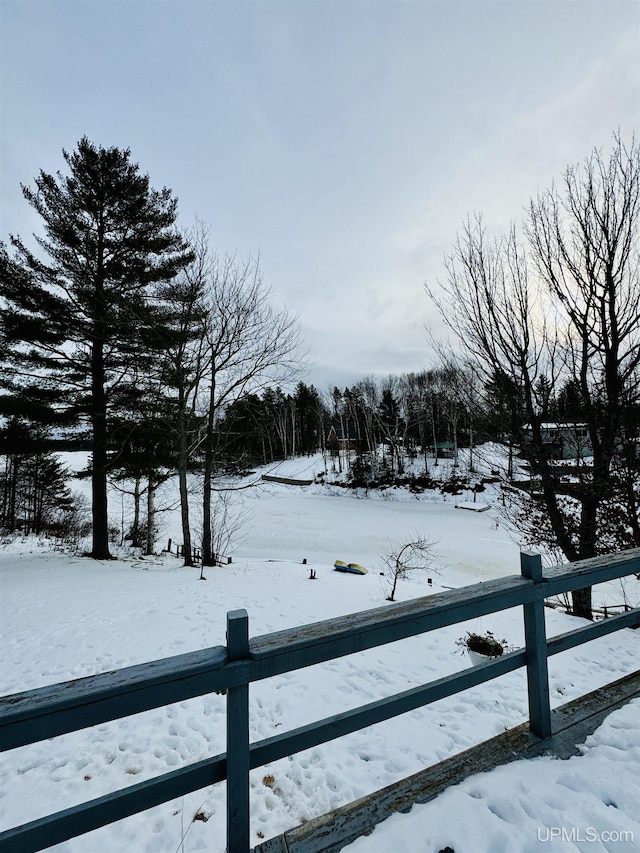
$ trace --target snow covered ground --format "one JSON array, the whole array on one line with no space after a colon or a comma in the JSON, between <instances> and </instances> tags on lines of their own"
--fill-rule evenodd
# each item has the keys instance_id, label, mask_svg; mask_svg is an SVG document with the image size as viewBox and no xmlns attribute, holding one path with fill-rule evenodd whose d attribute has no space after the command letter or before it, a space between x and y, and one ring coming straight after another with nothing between
<instances>
[{"instance_id":1,"label":"snow covered ground","mask_svg":"<svg viewBox=\"0 0 640 853\"><path fill-rule=\"evenodd\" d=\"M582 754L564 761L548 757L516 762L470 778L446 791L431 803L414 806L409 815L396 814L378 826L370 836L364 837L344 849L350 853L415 853L419 851L440 851L448 847L459 853L533 853L571 851L640 851L640 700L636 700L611 714L582 747Z\"/></svg>"},{"instance_id":2,"label":"snow covered ground","mask_svg":"<svg viewBox=\"0 0 640 853\"><path fill-rule=\"evenodd\" d=\"M0 553L0 692L6 694L224 643L226 611L246 607L252 636L383 605L388 591L380 556L417 533L437 542L438 557L432 570L400 581L397 598L407 599L520 571L517 538L490 512L475 513L456 508L456 499L391 490L368 498L333 487L264 485L241 493L249 519L230 566L206 570L206 582L199 581L199 569L184 569L175 557L130 558L102 563L59 553L30 539L5 544ZM504 767L466 781L430 803L390 820L350 847L360 853L402 851L436 853L448 845L457 852L640 850L640 727L637 702L613 714L587 744L583 756L563 762L546 759ZM254 771L251 780L252 844L404 777L524 721L527 711L525 673L520 671L433 705ZM225 698L214 694L5 753L0 766L0 827L7 828L224 751ZM470 665L455 643L465 630L491 630L514 646L523 644L522 612L514 610L286 675L251 686L251 739L258 740L443 676ZM225 849L225 789L218 784L54 848L67 853L188 853L199 850L220 853ZM640 633L626 630L550 659L550 680L554 707L637 669ZM304 477L320 470L321 459L287 462L275 474ZM181 541L176 508L162 515L162 540ZM577 624L558 611L547 611L548 634L562 633ZM357 562L370 568L364 578L334 572L334 559ZM634 842L603 840L605 831L634 832ZM169 492L157 503L174 506ZM598 839L580 840L592 828Z\"/></svg>"}]
</instances>

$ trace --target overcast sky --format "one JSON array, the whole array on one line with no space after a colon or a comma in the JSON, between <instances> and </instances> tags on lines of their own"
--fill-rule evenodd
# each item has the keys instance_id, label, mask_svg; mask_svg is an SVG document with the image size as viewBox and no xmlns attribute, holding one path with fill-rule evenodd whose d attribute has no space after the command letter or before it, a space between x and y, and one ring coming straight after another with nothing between
<instances>
[{"instance_id":1,"label":"overcast sky","mask_svg":"<svg viewBox=\"0 0 640 853\"><path fill-rule=\"evenodd\" d=\"M432 364L425 326L438 327L436 313L424 294L423 283L445 282L443 261L468 213L483 212L488 227L498 235L522 215L526 201L597 147L609 150L615 129L627 139L640 128L640 2L572 0L370 1L222 2L201 0L1 0L1 237L42 233L39 219L21 196L20 183L31 184L41 168L51 173L64 167L61 149L72 151L83 134L100 145L128 148L155 188L170 187L179 199L180 225L191 226L196 216L210 225L213 246L220 252L260 253L264 281L272 287L274 303L298 314L312 366L306 378L322 390L367 376L419 370Z\"/></svg>"}]
</instances>

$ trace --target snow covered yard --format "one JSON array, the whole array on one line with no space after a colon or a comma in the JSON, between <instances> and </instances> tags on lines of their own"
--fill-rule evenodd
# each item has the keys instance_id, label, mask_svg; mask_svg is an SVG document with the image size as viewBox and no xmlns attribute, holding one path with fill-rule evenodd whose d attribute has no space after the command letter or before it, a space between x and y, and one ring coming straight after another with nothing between
<instances>
[{"instance_id":1,"label":"snow covered yard","mask_svg":"<svg viewBox=\"0 0 640 853\"><path fill-rule=\"evenodd\" d=\"M491 513L460 512L453 501L420 500L407 493L365 500L318 485L304 489L271 485L245 495L252 519L229 567L206 569L206 583L172 556L98 563L41 549L31 540L17 541L0 552L1 664L0 691L6 694L224 643L226 611L242 607L248 610L252 636L385 604L386 591L379 555L418 532L437 542L439 572L419 573L399 584L399 598L407 599L519 571L518 547L503 526L497 528ZM581 796L604 802L605 793L618 807L621 830L634 819L625 804L640 800L638 703L614 714L593 738L586 756L566 763L544 759L471 779L433 803L391 820L352 847L364 851L439 851L447 843L459 851L617 849L613 847L529 838L533 825L560 826L558 814ZM527 715L526 676L522 671L252 772L252 844L420 770L523 721ZM214 694L5 753L0 770L0 822L4 829L224 751L225 698ZM251 739L258 740L460 670L470 664L455 644L465 630L491 630L514 646L523 645L522 614L517 609L251 685ZM54 848L69 853L225 851L224 785L216 785ZM637 669L639 633L626 630L549 659L553 705L558 705ZM368 566L369 574L361 578L332 571L336 557ZM572 629L576 622L556 611L546 612L549 635ZM589 827L603 816L586 806L574 819ZM163 535L180 541L176 515L167 514ZM457 833L447 841L446 827Z\"/></svg>"}]
</instances>

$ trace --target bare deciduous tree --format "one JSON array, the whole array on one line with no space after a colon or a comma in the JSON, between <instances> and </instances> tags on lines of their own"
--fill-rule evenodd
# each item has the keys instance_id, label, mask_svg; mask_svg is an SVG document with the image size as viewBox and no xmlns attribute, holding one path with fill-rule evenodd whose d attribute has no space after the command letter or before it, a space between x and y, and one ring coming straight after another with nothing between
<instances>
[{"instance_id":1,"label":"bare deciduous tree","mask_svg":"<svg viewBox=\"0 0 640 853\"><path fill-rule=\"evenodd\" d=\"M521 246L514 226L503 239L489 243L480 217L467 223L447 262L447 293L443 296L427 286L446 323L488 383L501 376L521 390L529 435L527 453L540 483L546 525L540 530L544 542L559 549L570 562L600 554L604 541L611 550L610 537L603 537L607 505L626 506L630 516L616 547L640 545L636 539L638 503L636 490L623 501L615 464L635 428L640 391L640 151L634 139L628 148L617 135L609 159L596 150L579 166L566 169L561 192L555 186L531 202L524 230L527 245ZM581 453L569 474L548 457L543 430L543 417L537 393L542 376L554 392L571 380L579 390L590 452L589 461ZM591 618L591 590L587 589L573 593L573 613Z\"/></svg>"},{"instance_id":2,"label":"bare deciduous tree","mask_svg":"<svg viewBox=\"0 0 640 853\"><path fill-rule=\"evenodd\" d=\"M251 515L249 510L239 494L232 489L223 489L215 492L211 505L212 527L211 544L214 565L225 554L233 543L237 545L243 529L249 522ZM203 560L199 579L205 580L204 569L206 565Z\"/></svg>"},{"instance_id":3,"label":"bare deciduous tree","mask_svg":"<svg viewBox=\"0 0 640 853\"><path fill-rule=\"evenodd\" d=\"M264 284L257 259L251 258L241 261L236 256L214 257L205 292L206 312L205 338L206 348L206 375L204 379L206 423L204 439L203 528L202 557L204 565L213 565L211 491L215 469L216 449L216 424L225 407L245 393L258 391L267 385L289 380L296 376L302 364L297 318L284 309L277 311L270 305L271 291Z\"/></svg>"},{"instance_id":4,"label":"bare deciduous tree","mask_svg":"<svg viewBox=\"0 0 640 853\"><path fill-rule=\"evenodd\" d=\"M415 539L405 543L398 548L394 548L391 552L383 556L382 560L386 567L384 574L390 588L387 600L394 601L398 581L407 578L415 571L434 570L433 562L437 555L434 547L434 543L422 536L417 535Z\"/></svg>"}]
</instances>

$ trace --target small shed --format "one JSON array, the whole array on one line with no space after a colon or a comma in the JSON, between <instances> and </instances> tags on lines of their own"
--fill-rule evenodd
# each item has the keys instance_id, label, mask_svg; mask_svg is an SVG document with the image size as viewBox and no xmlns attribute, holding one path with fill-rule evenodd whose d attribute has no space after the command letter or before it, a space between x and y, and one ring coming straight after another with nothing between
<instances>
[{"instance_id":1,"label":"small shed","mask_svg":"<svg viewBox=\"0 0 640 853\"><path fill-rule=\"evenodd\" d=\"M326 446L332 456L336 456L342 451L355 449L357 445L357 441L354 426L350 424L345 427L339 424L332 424L326 438Z\"/></svg>"},{"instance_id":2,"label":"small shed","mask_svg":"<svg viewBox=\"0 0 640 853\"><path fill-rule=\"evenodd\" d=\"M454 459L456 454L456 446L454 442L450 441L446 441L442 442L438 442L431 448L435 459Z\"/></svg>"}]
</instances>

